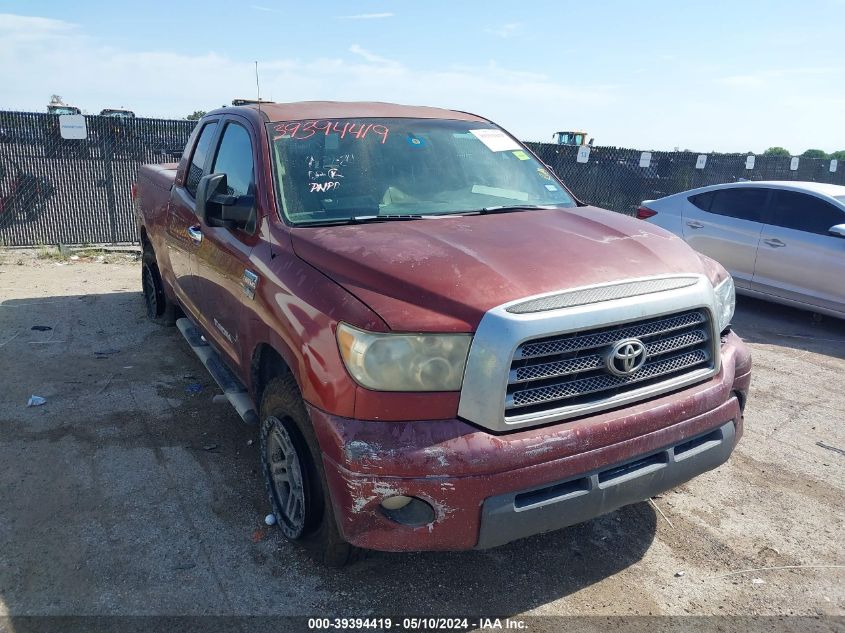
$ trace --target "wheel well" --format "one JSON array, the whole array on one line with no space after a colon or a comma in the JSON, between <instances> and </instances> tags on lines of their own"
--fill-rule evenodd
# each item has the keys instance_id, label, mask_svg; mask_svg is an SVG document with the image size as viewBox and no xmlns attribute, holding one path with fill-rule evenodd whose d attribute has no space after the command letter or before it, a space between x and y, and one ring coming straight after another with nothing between
<instances>
[{"instance_id":1,"label":"wheel well","mask_svg":"<svg viewBox=\"0 0 845 633\"><path fill-rule=\"evenodd\" d=\"M140 240L142 248L142 252L149 250L152 251L153 249L147 234L145 227L140 227Z\"/></svg>"},{"instance_id":2,"label":"wheel well","mask_svg":"<svg viewBox=\"0 0 845 633\"><path fill-rule=\"evenodd\" d=\"M280 354L272 347L268 344L260 344L255 349L252 356L251 369L251 378L252 388L256 403L260 405L261 400L264 389L271 379L277 376L293 373Z\"/></svg>"}]
</instances>

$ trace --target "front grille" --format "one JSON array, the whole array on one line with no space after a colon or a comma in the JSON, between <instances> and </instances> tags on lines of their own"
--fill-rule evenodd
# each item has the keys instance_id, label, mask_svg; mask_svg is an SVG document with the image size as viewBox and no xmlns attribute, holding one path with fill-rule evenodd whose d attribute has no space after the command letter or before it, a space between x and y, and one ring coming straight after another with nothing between
<instances>
[{"instance_id":1,"label":"front grille","mask_svg":"<svg viewBox=\"0 0 845 633\"><path fill-rule=\"evenodd\" d=\"M661 384L695 371L714 367L711 350L712 330L706 310L692 310L675 314L602 328L529 341L517 347L512 360L505 403L505 417L544 412L570 406L588 406L635 389ZM614 375L606 367L606 359L615 343L635 337L645 345L646 361L637 371L625 376Z\"/></svg>"}]
</instances>

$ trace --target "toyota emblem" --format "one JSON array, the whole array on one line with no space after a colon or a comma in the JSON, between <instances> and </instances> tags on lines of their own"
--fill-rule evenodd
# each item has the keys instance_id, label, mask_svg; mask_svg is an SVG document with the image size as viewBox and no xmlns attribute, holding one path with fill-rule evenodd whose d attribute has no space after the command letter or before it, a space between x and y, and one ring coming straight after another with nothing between
<instances>
[{"instance_id":1,"label":"toyota emblem","mask_svg":"<svg viewBox=\"0 0 845 633\"><path fill-rule=\"evenodd\" d=\"M644 343L638 339L633 338L623 340L615 343L606 357L606 367L612 374L623 377L628 376L640 369L646 360L647 353Z\"/></svg>"}]
</instances>

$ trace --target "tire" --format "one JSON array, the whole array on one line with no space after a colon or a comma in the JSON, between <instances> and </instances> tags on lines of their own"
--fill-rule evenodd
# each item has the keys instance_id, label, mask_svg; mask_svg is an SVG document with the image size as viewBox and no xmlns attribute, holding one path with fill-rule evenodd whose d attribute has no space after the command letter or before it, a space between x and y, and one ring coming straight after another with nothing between
<instances>
[{"instance_id":1,"label":"tire","mask_svg":"<svg viewBox=\"0 0 845 633\"><path fill-rule=\"evenodd\" d=\"M151 249L146 249L143 254L142 261L142 290L146 306L148 318L155 323L166 326L174 326L178 315L178 309L166 296L154 253Z\"/></svg>"},{"instance_id":2,"label":"tire","mask_svg":"<svg viewBox=\"0 0 845 633\"><path fill-rule=\"evenodd\" d=\"M363 551L346 542L339 533L328 489L319 446L293 376L289 374L273 378L267 385L261 398L260 415L262 422L260 432L260 452L267 493L278 525L287 539L303 548L316 560L329 567L340 568L361 558Z\"/></svg>"}]
</instances>

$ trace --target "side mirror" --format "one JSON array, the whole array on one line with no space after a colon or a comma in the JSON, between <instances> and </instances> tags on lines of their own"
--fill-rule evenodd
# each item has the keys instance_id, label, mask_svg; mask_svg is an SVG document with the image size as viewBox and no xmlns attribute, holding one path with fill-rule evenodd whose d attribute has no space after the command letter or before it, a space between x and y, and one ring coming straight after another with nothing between
<instances>
[{"instance_id":1,"label":"side mirror","mask_svg":"<svg viewBox=\"0 0 845 633\"><path fill-rule=\"evenodd\" d=\"M254 196L236 196L225 193L228 189L226 173L214 173L202 177L198 183L196 197L196 214L205 225L232 228L245 228L252 222L255 211L255 201Z\"/></svg>"},{"instance_id":2,"label":"side mirror","mask_svg":"<svg viewBox=\"0 0 845 633\"><path fill-rule=\"evenodd\" d=\"M845 224L838 224L830 227L829 232L831 235L843 238L845 238Z\"/></svg>"},{"instance_id":3,"label":"side mirror","mask_svg":"<svg viewBox=\"0 0 845 633\"><path fill-rule=\"evenodd\" d=\"M221 186L226 187L226 175L221 173L219 174L210 174L202 177L198 184L195 198L196 204L195 212L203 224L210 225L208 214L208 203L211 196L221 189Z\"/></svg>"}]
</instances>

